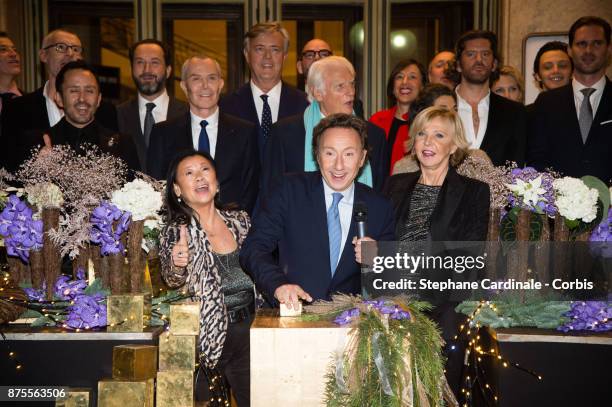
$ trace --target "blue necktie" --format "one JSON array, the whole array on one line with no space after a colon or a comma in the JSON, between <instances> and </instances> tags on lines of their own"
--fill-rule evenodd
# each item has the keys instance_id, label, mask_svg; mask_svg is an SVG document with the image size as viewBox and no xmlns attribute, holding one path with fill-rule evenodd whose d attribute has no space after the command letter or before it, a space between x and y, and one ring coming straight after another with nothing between
<instances>
[{"instance_id":1,"label":"blue necktie","mask_svg":"<svg viewBox=\"0 0 612 407\"><path fill-rule=\"evenodd\" d=\"M271 129L272 123L272 118L270 106L268 102L268 97L270 96L264 94L260 96L263 101L263 108L261 122L261 126L264 142L269 137Z\"/></svg>"},{"instance_id":2,"label":"blue necktie","mask_svg":"<svg viewBox=\"0 0 612 407\"><path fill-rule=\"evenodd\" d=\"M204 151L210 154L210 143L208 135L206 129L206 125L207 127L208 123L205 119L200 122L201 129L198 142L198 151Z\"/></svg>"},{"instance_id":3,"label":"blue necktie","mask_svg":"<svg viewBox=\"0 0 612 407\"><path fill-rule=\"evenodd\" d=\"M343 195L337 192L332 193L333 201L327 213L327 221L329 242L331 275L334 275L337 265L340 253L342 233L340 220L338 206L339 201L343 198Z\"/></svg>"}]
</instances>

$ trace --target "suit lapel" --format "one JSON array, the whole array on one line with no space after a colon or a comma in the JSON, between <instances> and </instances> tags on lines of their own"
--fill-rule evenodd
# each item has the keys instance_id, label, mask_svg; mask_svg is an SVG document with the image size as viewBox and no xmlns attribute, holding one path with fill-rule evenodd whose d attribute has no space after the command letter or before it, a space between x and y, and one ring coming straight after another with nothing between
<instances>
[{"instance_id":1,"label":"suit lapel","mask_svg":"<svg viewBox=\"0 0 612 407\"><path fill-rule=\"evenodd\" d=\"M198 149L194 148L193 141L191 123L191 115L189 111L183 115L184 119L180 121L181 125L184 126L177 134L175 141L176 145L176 152L184 149ZM170 136L169 140L173 140L175 138Z\"/></svg>"},{"instance_id":2,"label":"suit lapel","mask_svg":"<svg viewBox=\"0 0 612 407\"><path fill-rule=\"evenodd\" d=\"M232 142L234 129L229 126L226 115L220 112L218 125L216 146L215 151L215 161L217 165L217 174L220 179L220 182L224 181L222 178L224 174L230 174L233 163L229 160L232 156ZM223 170L227 168L227 172Z\"/></svg>"},{"instance_id":3,"label":"suit lapel","mask_svg":"<svg viewBox=\"0 0 612 407\"><path fill-rule=\"evenodd\" d=\"M318 174L312 177L313 183L312 187L311 206L313 210L312 226L314 231L320 231L317 235L320 233L321 238L319 240L319 252L322 259L322 263L327 265L321 269L325 270L324 275L327 279L327 281L331 281L331 270L329 262L329 241L327 223L327 215L322 177Z\"/></svg>"},{"instance_id":4,"label":"suit lapel","mask_svg":"<svg viewBox=\"0 0 612 407\"><path fill-rule=\"evenodd\" d=\"M433 241L438 240L438 237L447 235L447 230L462 198L465 189L465 185L452 167L450 167L445 182L440 190L435 209L430 218L431 220L430 235Z\"/></svg>"},{"instance_id":5,"label":"suit lapel","mask_svg":"<svg viewBox=\"0 0 612 407\"><path fill-rule=\"evenodd\" d=\"M249 117L246 119L256 124L259 129L259 125L260 126L258 117L257 112L253 98L253 94L251 89L250 82L247 82L238 92L239 99L242 106L241 110L247 112Z\"/></svg>"},{"instance_id":6,"label":"suit lapel","mask_svg":"<svg viewBox=\"0 0 612 407\"><path fill-rule=\"evenodd\" d=\"M595 116L587 139L587 143L592 142L601 127L610 129L612 128L612 124L608 123L600 127L600 123L612 119L612 81L607 81Z\"/></svg>"},{"instance_id":7,"label":"suit lapel","mask_svg":"<svg viewBox=\"0 0 612 407\"><path fill-rule=\"evenodd\" d=\"M291 106L291 102L289 92L289 87L282 81L281 87L281 91L279 105L279 109L277 119L279 120L284 117L289 116L288 110Z\"/></svg>"},{"instance_id":8,"label":"suit lapel","mask_svg":"<svg viewBox=\"0 0 612 407\"><path fill-rule=\"evenodd\" d=\"M484 134L480 149L486 150L495 149L493 148L489 148L488 144L490 143L495 144L495 134L497 134L499 124L506 122L500 118L503 114L502 108L500 109L497 98L498 96L491 92L490 95L488 116L487 123L487 127ZM494 148L494 145L490 146Z\"/></svg>"}]
</instances>

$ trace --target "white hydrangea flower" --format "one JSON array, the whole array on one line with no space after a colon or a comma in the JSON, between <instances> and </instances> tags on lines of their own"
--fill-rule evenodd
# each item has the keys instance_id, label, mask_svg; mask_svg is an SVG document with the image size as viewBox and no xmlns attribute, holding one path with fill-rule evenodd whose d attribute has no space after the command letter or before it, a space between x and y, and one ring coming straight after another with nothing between
<instances>
[{"instance_id":1,"label":"white hydrangea flower","mask_svg":"<svg viewBox=\"0 0 612 407\"><path fill-rule=\"evenodd\" d=\"M154 219L158 216L157 213L160 209L162 205L162 197L161 193L157 191L148 183L140 178L125 184L120 190L114 191L110 201L123 211L129 211L132 215L132 220L137 221L150 219Z\"/></svg>"},{"instance_id":2,"label":"white hydrangea flower","mask_svg":"<svg viewBox=\"0 0 612 407\"><path fill-rule=\"evenodd\" d=\"M553 186L556 193L556 204L560 214L570 220L579 220L588 223L593 221L597 214L598 191L593 188L588 188L586 184L580 179L569 177L557 179L553 182Z\"/></svg>"}]
</instances>

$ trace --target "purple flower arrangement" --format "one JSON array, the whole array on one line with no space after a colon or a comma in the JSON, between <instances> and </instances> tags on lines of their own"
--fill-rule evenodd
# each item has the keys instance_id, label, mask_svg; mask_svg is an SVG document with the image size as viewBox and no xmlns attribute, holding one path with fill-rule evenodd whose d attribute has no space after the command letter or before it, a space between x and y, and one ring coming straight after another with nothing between
<instances>
[{"instance_id":1,"label":"purple flower arrangement","mask_svg":"<svg viewBox=\"0 0 612 407\"><path fill-rule=\"evenodd\" d=\"M54 293L56 300L65 301L68 303L56 302L54 306L47 304L44 307L55 310L53 321L58 322L65 328L82 329L89 329L99 327L105 327L107 324L107 311L105 301L105 295L100 292L93 294L86 294L88 285L84 270L80 267L77 271L77 276L75 280L70 280L69 276L63 275L58 278L54 286ZM24 290L30 301L35 302L46 303L46 287L44 282L42 289L26 288Z\"/></svg>"},{"instance_id":2,"label":"purple flower arrangement","mask_svg":"<svg viewBox=\"0 0 612 407\"><path fill-rule=\"evenodd\" d=\"M596 243L594 247L593 246L594 251L606 258L612 258L612 207L610 207L607 218L603 219L601 223L596 227L593 230L589 239L591 243L592 242Z\"/></svg>"},{"instance_id":3,"label":"purple flower arrangement","mask_svg":"<svg viewBox=\"0 0 612 407\"><path fill-rule=\"evenodd\" d=\"M19 257L23 262L28 263L30 250L37 250L42 248L43 244L43 224L41 220L33 220L33 211L26 203L14 195L10 195L5 207L0 214L0 233L4 238L8 256Z\"/></svg>"},{"instance_id":4,"label":"purple flower arrangement","mask_svg":"<svg viewBox=\"0 0 612 407\"><path fill-rule=\"evenodd\" d=\"M69 308L69 314L64 322L64 326L76 329L89 329L97 327L105 327L107 324L107 314L106 305L102 301L104 298L102 294L97 294L93 295L78 295L74 298L73 303Z\"/></svg>"},{"instance_id":5,"label":"purple flower arrangement","mask_svg":"<svg viewBox=\"0 0 612 407\"><path fill-rule=\"evenodd\" d=\"M517 207L553 217L556 213L556 208L554 204L554 191L553 184L554 178L550 173L540 172L531 167L512 169L509 174L509 183L508 188L514 193L508 194L508 202L512 208Z\"/></svg>"},{"instance_id":6,"label":"purple flower arrangement","mask_svg":"<svg viewBox=\"0 0 612 407\"><path fill-rule=\"evenodd\" d=\"M571 303L571 309L563 315L571 319L567 323L557 328L559 330L564 332L575 331L583 331L604 332L612 330L612 303L605 301L579 301Z\"/></svg>"},{"instance_id":7,"label":"purple flower arrangement","mask_svg":"<svg viewBox=\"0 0 612 407\"><path fill-rule=\"evenodd\" d=\"M410 313L404 310L396 304L390 301L378 300L366 300L361 303L366 306L368 311L375 310L384 315L388 315L390 319L399 320L410 319ZM334 322L339 325L347 325L359 318L361 312L359 307L355 307L344 311L335 318Z\"/></svg>"},{"instance_id":8,"label":"purple flower arrangement","mask_svg":"<svg viewBox=\"0 0 612 407\"><path fill-rule=\"evenodd\" d=\"M128 230L131 216L130 212L123 212L114 205L107 201L103 201L93 212L90 220L93 226L90 235L90 241L101 246L101 253L104 257L105 255L122 253L124 249L121 239L121 235Z\"/></svg>"},{"instance_id":9,"label":"purple flower arrangement","mask_svg":"<svg viewBox=\"0 0 612 407\"><path fill-rule=\"evenodd\" d=\"M64 301L69 301L74 299L78 296L84 294L84 290L87 288L88 284L85 278L83 269L79 268L77 272L77 279L71 281L69 276L65 275L61 275L57 280L54 287L54 293L57 298Z\"/></svg>"}]
</instances>

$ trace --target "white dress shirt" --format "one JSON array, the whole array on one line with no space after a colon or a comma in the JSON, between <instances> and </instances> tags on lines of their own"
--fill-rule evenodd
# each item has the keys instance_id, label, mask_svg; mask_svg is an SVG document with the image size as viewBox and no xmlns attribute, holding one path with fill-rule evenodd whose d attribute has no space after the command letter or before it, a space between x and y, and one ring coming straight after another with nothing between
<instances>
[{"instance_id":1,"label":"white dress shirt","mask_svg":"<svg viewBox=\"0 0 612 407\"><path fill-rule=\"evenodd\" d=\"M152 101L147 100L138 93L138 103L140 123L141 127L141 130L144 134L144 124L146 112L146 104L151 102L155 104L155 106L152 111L153 116L155 123L159 123L165 121L167 117L168 108L169 102L169 97L165 89L162 94Z\"/></svg>"},{"instance_id":2,"label":"white dress shirt","mask_svg":"<svg viewBox=\"0 0 612 407\"><path fill-rule=\"evenodd\" d=\"M264 94L268 94L268 103L270 106L272 118L272 123L275 123L278 119L278 113L280 104L280 100L282 85L282 81L279 81L269 92L265 93L261 90L251 81L250 82L251 88L256 109L259 122L261 124L262 115L263 111L263 101L260 96Z\"/></svg>"},{"instance_id":3,"label":"white dress shirt","mask_svg":"<svg viewBox=\"0 0 612 407\"><path fill-rule=\"evenodd\" d=\"M482 142L487 128L490 102L490 91L488 91L487 95L480 100L477 107L478 111L479 122L478 133L475 132L472 116L472 108L470 104L460 96L458 90L461 85L458 85L455 91L457 98L457 104L458 114L462 121L464 127L466 138L469 143L471 148L476 149L480 148Z\"/></svg>"},{"instance_id":4,"label":"white dress shirt","mask_svg":"<svg viewBox=\"0 0 612 407\"><path fill-rule=\"evenodd\" d=\"M218 131L219 111L218 106L216 110L211 116L204 118L198 116L190 111L191 121L191 125L193 145L195 150L198 150L199 144L199 136L202 128L200 124L202 120L206 120L209 123L206 127L206 131L209 139L210 151L210 155L215 158L217 139Z\"/></svg>"},{"instance_id":5,"label":"white dress shirt","mask_svg":"<svg viewBox=\"0 0 612 407\"><path fill-rule=\"evenodd\" d=\"M329 187L324 178L322 179L324 190L326 209L326 214L333 202L333 198L332 194L336 192L340 192L344 197L339 201L338 206L342 233L341 238L342 239L338 259L339 262L343 252L347 239L351 224L353 213L354 189L354 182L344 191L336 191Z\"/></svg>"},{"instance_id":6,"label":"white dress shirt","mask_svg":"<svg viewBox=\"0 0 612 407\"><path fill-rule=\"evenodd\" d=\"M596 90L591 94L590 99L591 104L593 113L593 118L595 118L597 110L603 94L606 84L606 77L604 74L596 83L591 86L586 86L577 81L574 77L572 80L572 85L574 96L575 106L578 118L579 118L581 105L584 98L584 94L580 90L591 87Z\"/></svg>"},{"instance_id":7,"label":"white dress shirt","mask_svg":"<svg viewBox=\"0 0 612 407\"><path fill-rule=\"evenodd\" d=\"M63 110L59 108L53 99L48 96L48 90L49 82L47 81L44 86L43 93L46 103L47 112L50 125L50 128L54 126L63 118L64 114Z\"/></svg>"}]
</instances>

